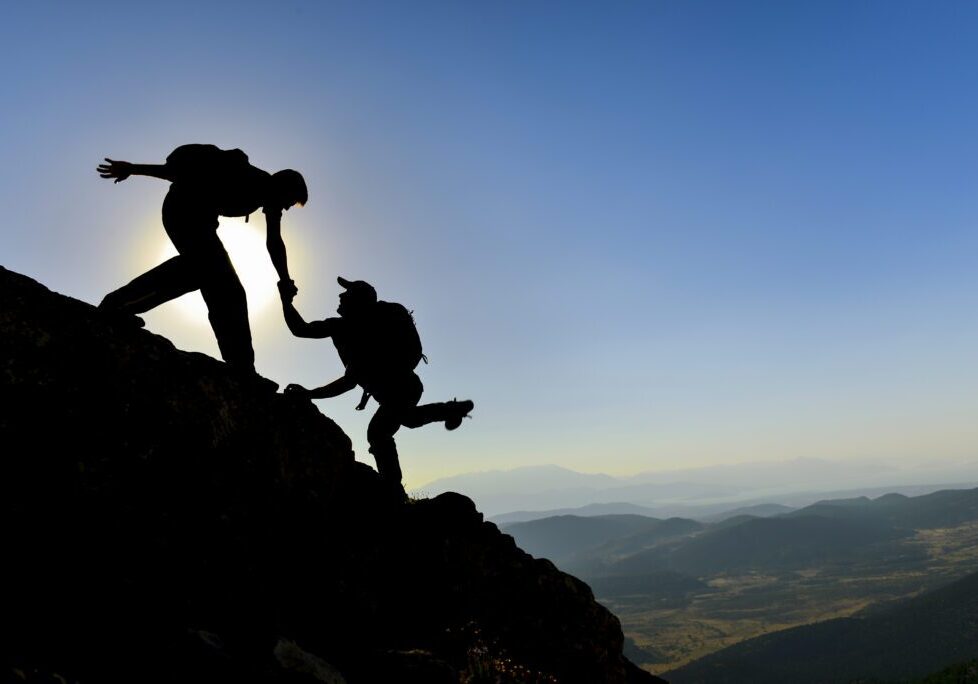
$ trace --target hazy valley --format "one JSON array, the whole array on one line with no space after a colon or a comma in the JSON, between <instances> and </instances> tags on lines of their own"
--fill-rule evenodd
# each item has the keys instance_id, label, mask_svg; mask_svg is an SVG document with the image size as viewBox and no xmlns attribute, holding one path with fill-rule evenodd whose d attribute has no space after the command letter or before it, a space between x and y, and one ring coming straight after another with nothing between
<instances>
[{"instance_id":1,"label":"hazy valley","mask_svg":"<svg viewBox=\"0 0 978 684\"><path fill-rule=\"evenodd\" d=\"M955 489L913 497L895 493L880 496L829 499L798 508L777 504L737 510L696 519L680 517L662 518L639 514L559 515L499 525L532 555L549 558L560 568L587 581L599 599L619 617L629 642L629 657L671 681L821 681L850 681L840 673L856 667L867 651L886 652L886 641L921 640L916 625L930 624L921 607L937 624L957 625L956 618L934 612L953 610L945 601L928 601L929 593L978 571L978 489ZM967 630L955 628L925 657L905 647L871 663L861 677L919 677L956 662L978 657L978 645ZM778 658L787 629L811 624L821 634L864 629L863 637L837 637L861 651L848 653L830 638L798 635L797 656L790 664ZM820 648L834 655L838 669L833 676L810 664L827 661ZM872 619L902 626L901 637L874 626ZM911 598L922 602L915 608L905 608ZM897 610L893 619L875 617ZM858 620L821 622L855 616ZM917 616L906 620L900 610ZM750 667L741 664L749 653Z\"/></svg>"}]
</instances>

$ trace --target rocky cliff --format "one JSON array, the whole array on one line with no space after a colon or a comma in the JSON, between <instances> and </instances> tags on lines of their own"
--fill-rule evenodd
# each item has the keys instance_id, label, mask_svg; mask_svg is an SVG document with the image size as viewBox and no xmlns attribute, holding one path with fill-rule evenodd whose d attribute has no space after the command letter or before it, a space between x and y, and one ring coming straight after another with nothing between
<instances>
[{"instance_id":1,"label":"rocky cliff","mask_svg":"<svg viewBox=\"0 0 978 684\"><path fill-rule=\"evenodd\" d=\"M0 673L12 681L123 682L579 682L584 683L657 681L623 658L621 626L581 582L522 552L463 496L451 493L406 504L387 502L372 469L355 461L347 435L309 402L285 397L204 355L179 351L166 339L106 317L88 304L52 292L30 279L0 268L0 521L5 577L0 583Z\"/></svg>"}]
</instances>

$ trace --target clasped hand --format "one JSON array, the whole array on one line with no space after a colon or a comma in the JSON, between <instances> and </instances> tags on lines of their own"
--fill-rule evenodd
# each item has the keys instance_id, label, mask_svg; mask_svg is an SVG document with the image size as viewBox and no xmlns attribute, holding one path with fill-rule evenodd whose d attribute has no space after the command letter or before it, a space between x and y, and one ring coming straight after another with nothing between
<instances>
[{"instance_id":1,"label":"clasped hand","mask_svg":"<svg viewBox=\"0 0 978 684\"><path fill-rule=\"evenodd\" d=\"M277 285L281 298L283 302L291 302L298 293L298 289L293 280L289 279L290 280L282 280L278 281Z\"/></svg>"}]
</instances>

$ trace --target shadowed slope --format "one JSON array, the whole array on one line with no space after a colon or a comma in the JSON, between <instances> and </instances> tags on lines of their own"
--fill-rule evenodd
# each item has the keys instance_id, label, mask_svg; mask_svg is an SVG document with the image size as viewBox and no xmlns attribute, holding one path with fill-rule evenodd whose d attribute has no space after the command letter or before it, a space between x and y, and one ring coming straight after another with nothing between
<instances>
[{"instance_id":1,"label":"shadowed slope","mask_svg":"<svg viewBox=\"0 0 978 684\"><path fill-rule=\"evenodd\" d=\"M405 506L386 503L374 471L354 460L348 437L309 402L292 400L206 356L178 351L164 338L108 320L89 305L50 292L29 279L0 268L0 514L7 579L0 584L4 616L0 638L0 668L55 673L79 682L450 682L478 667L521 668L564 682L654 681L623 658L619 622L595 601L585 585L520 551L462 496L451 493Z\"/></svg>"}]
</instances>

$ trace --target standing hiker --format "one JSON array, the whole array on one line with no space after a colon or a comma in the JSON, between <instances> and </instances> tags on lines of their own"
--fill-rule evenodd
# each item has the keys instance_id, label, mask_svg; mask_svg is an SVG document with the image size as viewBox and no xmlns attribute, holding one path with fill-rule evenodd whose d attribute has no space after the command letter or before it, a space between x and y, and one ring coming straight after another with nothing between
<instances>
[{"instance_id":1,"label":"standing hiker","mask_svg":"<svg viewBox=\"0 0 978 684\"><path fill-rule=\"evenodd\" d=\"M335 397L360 386L365 393L357 408L362 410L371 396L380 404L368 426L367 439L380 475L396 496L403 498L402 477L394 435L401 426L415 428L434 422L443 422L448 430L455 430L475 405L469 400L418 405L424 388L414 369L423 357L421 344L410 312L402 305L378 300L375 288L363 281L349 281L341 277L337 280L344 290L339 297L338 317L307 323L293 306L296 291L286 283L280 285L284 317L291 332L300 338L331 338L345 367L343 376L323 386L311 390L292 383L285 388L285 394L304 396L311 399Z\"/></svg>"},{"instance_id":2,"label":"standing hiker","mask_svg":"<svg viewBox=\"0 0 978 684\"><path fill-rule=\"evenodd\" d=\"M164 227L179 254L104 297L98 308L125 315L140 314L186 293L199 289L207 306L209 318L223 359L230 364L254 372L254 358L245 293L224 247L216 233L219 216L246 217L261 207L265 216L267 233L266 246L284 291L297 291L289 275L285 246L281 236L282 211L307 202L307 189L302 175L290 168L271 174L251 165L246 154L240 150L222 150L212 145L191 144L176 148L162 165L145 165L107 159L96 169L102 177L122 181L133 175L152 176L172 183L163 203L162 216Z\"/></svg>"}]
</instances>

